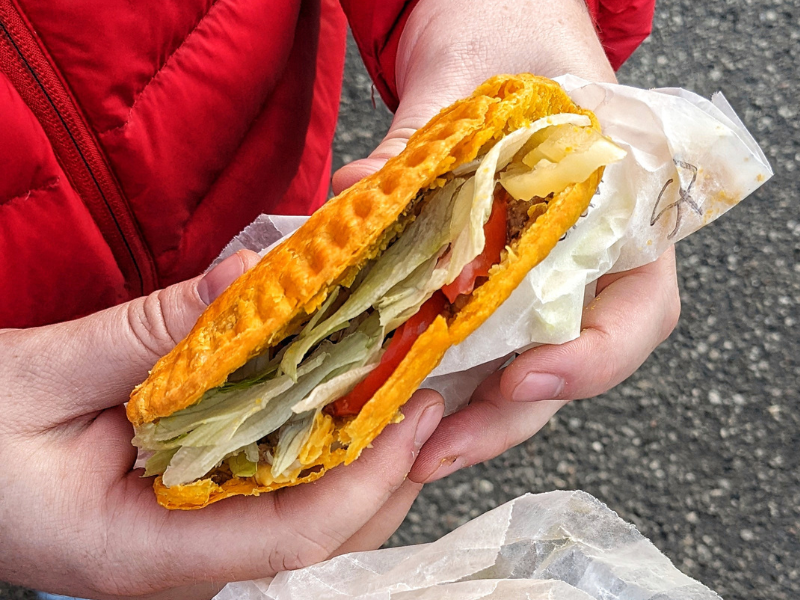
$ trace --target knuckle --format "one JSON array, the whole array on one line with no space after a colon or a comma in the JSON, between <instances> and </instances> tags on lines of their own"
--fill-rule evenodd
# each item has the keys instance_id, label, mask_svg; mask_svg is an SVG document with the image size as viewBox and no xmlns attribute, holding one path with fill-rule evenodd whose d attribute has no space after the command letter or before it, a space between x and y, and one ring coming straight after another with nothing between
<instances>
[{"instance_id":1,"label":"knuckle","mask_svg":"<svg viewBox=\"0 0 800 600\"><path fill-rule=\"evenodd\" d=\"M607 391L616 385L620 376L619 358L618 353L614 348L619 343L614 340L614 335L601 328L594 327L591 347L584 348L583 360L575 360L573 364L581 364L586 362L586 358L596 357L591 362L591 369L581 369L577 375L580 379L586 377L585 384L577 387L585 391L577 397L569 396L571 400L595 396ZM567 391L571 387L568 380L566 387Z\"/></svg>"},{"instance_id":2,"label":"knuckle","mask_svg":"<svg viewBox=\"0 0 800 600\"><path fill-rule=\"evenodd\" d=\"M305 522L300 527L287 524L288 532L284 538L288 542L277 545L270 550L267 562L271 570L275 572L298 569L325 560L340 546L346 541L346 537L331 527L322 529ZM284 502L285 495L279 490L272 499L276 517L279 522L291 523L296 521L296 517L292 513L292 508Z\"/></svg>"},{"instance_id":3,"label":"knuckle","mask_svg":"<svg viewBox=\"0 0 800 600\"><path fill-rule=\"evenodd\" d=\"M151 358L158 358L165 354L176 345L177 341L172 335L166 321L164 307L164 289L148 295L143 301L128 304L126 312L127 326L135 341L147 354Z\"/></svg>"},{"instance_id":4,"label":"knuckle","mask_svg":"<svg viewBox=\"0 0 800 600\"><path fill-rule=\"evenodd\" d=\"M283 571L289 571L299 569L325 560L345 541L336 539L332 535L324 534L316 537L295 529L291 538L291 542L273 547L268 558L268 563L270 570L276 573Z\"/></svg>"}]
</instances>

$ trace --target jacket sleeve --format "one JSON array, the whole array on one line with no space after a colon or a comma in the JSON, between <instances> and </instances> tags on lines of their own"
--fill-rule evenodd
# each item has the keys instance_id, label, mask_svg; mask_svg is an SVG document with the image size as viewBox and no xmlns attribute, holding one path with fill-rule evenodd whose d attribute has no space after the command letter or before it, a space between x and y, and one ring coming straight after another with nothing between
<instances>
[{"instance_id":1,"label":"jacket sleeve","mask_svg":"<svg viewBox=\"0 0 800 600\"><path fill-rule=\"evenodd\" d=\"M651 32L655 4L655 0L587 0L587 4L594 21L597 32L609 60L614 70L618 70L621 66L647 37Z\"/></svg>"},{"instance_id":2,"label":"jacket sleeve","mask_svg":"<svg viewBox=\"0 0 800 600\"><path fill-rule=\"evenodd\" d=\"M395 64L400 37L409 15L419 0L341 0L341 4L347 16L355 39L367 69L379 93L390 110L396 110L398 102L395 74ZM655 0L585 0L604 48L614 70L618 69L651 32Z\"/></svg>"}]
</instances>

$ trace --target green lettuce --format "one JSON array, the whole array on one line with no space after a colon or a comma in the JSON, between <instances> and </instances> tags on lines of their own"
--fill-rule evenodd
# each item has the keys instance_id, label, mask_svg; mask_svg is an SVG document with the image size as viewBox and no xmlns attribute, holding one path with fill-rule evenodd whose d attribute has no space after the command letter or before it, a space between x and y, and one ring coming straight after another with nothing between
<instances>
[{"instance_id":1,"label":"green lettuce","mask_svg":"<svg viewBox=\"0 0 800 600\"><path fill-rule=\"evenodd\" d=\"M255 462L249 459L245 451L241 451L227 458L227 463L233 475L240 477L251 477L255 475L257 471L258 461L257 455Z\"/></svg>"},{"instance_id":2,"label":"green lettuce","mask_svg":"<svg viewBox=\"0 0 800 600\"><path fill-rule=\"evenodd\" d=\"M177 448L172 448L170 449L158 450L149 458L147 460L145 464L145 471L144 476L147 477L162 474L166 469L175 452L177 452Z\"/></svg>"},{"instance_id":3,"label":"green lettuce","mask_svg":"<svg viewBox=\"0 0 800 600\"><path fill-rule=\"evenodd\" d=\"M310 349L321 340L346 326L347 322L368 310L391 289L410 275L421 265L442 251L449 243L449 225L455 193L462 180L454 180L433 192L433 197L426 203L418 217L407 228L399 238L380 255L364 278L346 301L334 314L315 326L303 330L287 350L281 362L281 370L295 378L298 364Z\"/></svg>"},{"instance_id":4,"label":"green lettuce","mask_svg":"<svg viewBox=\"0 0 800 600\"><path fill-rule=\"evenodd\" d=\"M195 428L186 432L187 422L181 420L180 427L171 426L168 431L181 433L172 443L179 448L172 457L163 475L164 484L168 486L184 484L203 476L227 456L277 430L294 415L292 408L309 395L322 383L346 370L361 367L365 361L374 355L382 340L382 329L377 327L377 315L335 344L325 340L318 348L298 369L298 379L296 383L285 375L253 387L228 393L237 396L223 405L215 403L210 415L192 406L200 416ZM180 411L168 419L181 416Z\"/></svg>"},{"instance_id":5,"label":"green lettuce","mask_svg":"<svg viewBox=\"0 0 800 600\"><path fill-rule=\"evenodd\" d=\"M294 416L281 428L278 441L276 445L271 471L273 477L277 477L292 466L298 458L300 451L310 436L316 412L313 411Z\"/></svg>"}]
</instances>

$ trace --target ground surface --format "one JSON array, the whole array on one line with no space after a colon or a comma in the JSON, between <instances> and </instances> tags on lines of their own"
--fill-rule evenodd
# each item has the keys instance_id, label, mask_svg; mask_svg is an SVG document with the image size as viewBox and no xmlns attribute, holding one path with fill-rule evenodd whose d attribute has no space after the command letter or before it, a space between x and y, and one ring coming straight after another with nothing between
<instances>
[{"instance_id":1,"label":"ground surface","mask_svg":"<svg viewBox=\"0 0 800 600\"><path fill-rule=\"evenodd\" d=\"M602 397L565 407L538 436L487 464L473 467L425 488L391 544L419 543L435 539L471 518L521 494L556 489L583 489L601 499L628 521L632 522L686 573L713 588L726 600L800 599L800 392L800 194L796 181L800 166L800 2L692 2L685 0L659 0L652 36L619 72L620 82L641 87L683 87L707 96L721 89L766 152L777 174L766 186L722 219L678 245L683 314L677 330L632 378ZM337 145L340 164L368 153L391 121L387 111L371 107L369 79L362 70L349 70Z\"/></svg>"},{"instance_id":2,"label":"ground surface","mask_svg":"<svg viewBox=\"0 0 800 600\"><path fill-rule=\"evenodd\" d=\"M487 464L473 467L426 488L391 544L422 543L439 537L467 520L520 494L558 489L583 489L601 499L628 521L632 522L684 571L717 591L727 600L800 599L800 412L798 388L800 377L800 192L796 183L800 163L800 0L698 2L686 0L659 0L653 35L619 73L621 82L642 87L682 86L707 96L721 89L771 159L776 175L764 188L721 220L681 243L678 248L683 315L676 331L632 378L602 397L568 406L535 438ZM338 165L369 153L388 127L390 116L384 108L372 109L370 82L351 47L336 148ZM28 592L0 584L0 600L28 598Z\"/></svg>"}]
</instances>

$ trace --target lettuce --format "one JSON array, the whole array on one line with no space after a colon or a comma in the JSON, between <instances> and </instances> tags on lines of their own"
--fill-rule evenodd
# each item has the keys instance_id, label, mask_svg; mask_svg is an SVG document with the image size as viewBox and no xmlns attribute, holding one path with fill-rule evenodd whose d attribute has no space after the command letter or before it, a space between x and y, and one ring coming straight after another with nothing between
<instances>
[{"instance_id":1,"label":"lettuce","mask_svg":"<svg viewBox=\"0 0 800 600\"><path fill-rule=\"evenodd\" d=\"M255 475L257 470L258 457L256 453L256 460L250 460L245 450L227 458L227 463L233 475L240 477L251 477Z\"/></svg>"},{"instance_id":2,"label":"lettuce","mask_svg":"<svg viewBox=\"0 0 800 600\"><path fill-rule=\"evenodd\" d=\"M270 400L290 389L295 383L287 376L281 376L247 388L216 392L211 398L205 398L196 404L159 420L155 427L153 438L157 441L167 441L180 436L187 435L178 441L181 445L208 445L207 439L224 435L224 430L233 425L232 433L246 418L265 407ZM324 351L315 355L303 365L300 374L308 373L322 364L327 356Z\"/></svg>"},{"instance_id":3,"label":"lettuce","mask_svg":"<svg viewBox=\"0 0 800 600\"><path fill-rule=\"evenodd\" d=\"M360 367L380 350L383 334L376 317L368 319L355 331L336 344L326 340L298 369L298 379L295 384L287 374L257 386L231 393L237 396L236 400L221 406L215 405L214 420L209 420L209 415L203 414L203 421L194 429L174 441L178 448L163 475L164 484L168 486L184 484L203 476L227 456L277 430L294 415L292 408L311 394L319 385L345 371ZM173 416L180 416L180 411Z\"/></svg>"},{"instance_id":4,"label":"lettuce","mask_svg":"<svg viewBox=\"0 0 800 600\"><path fill-rule=\"evenodd\" d=\"M375 305L380 315L380 321L387 331L392 331L417 312L419 308L434 292L442 287L448 270L437 267L441 254L437 254L421 265L404 280L388 291L384 297L378 300Z\"/></svg>"},{"instance_id":5,"label":"lettuce","mask_svg":"<svg viewBox=\"0 0 800 600\"><path fill-rule=\"evenodd\" d=\"M166 469L170 461L177 450L177 448L169 449L156 451L145 463L145 470L144 477L147 477L162 474Z\"/></svg>"},{"instance_id":6,"label":"lettuce","mask_svg":"<svg viewBox=\"0 0 800 600\"><path fill-rule=\"evenodd\" d=\"M302 448L310 436L316 412L308 412L291 418L281 429L271 469L272 476L277 477L286 470L290 468L297 459Z\"/></svg>"},{"instance_id":7,"label":"lettuce","mask_svg":"<svg viewBox=\"0 0 800 600\"><path fill-rule=\"evenodd\" d=\"M281 365L282 371L295 378L297 365L311 348L321 340L346 326L347 322L370 308L397 284L413 273L418 267L440 252L449 242L449 225L455 193L463 180L454 180L432 192L432 196L426 203L418 217L407 228L399 238L380 255L364 278L341 307L331 316L315 326L303 330L285 353Z\"/></svg>"},{"instance_id":8,"label":"lettuce","mask_svg":"<svg viewBox=\"0 0 800 600\"><path fill-rule=\"evenodd\" d=\"M292 411L299 414L310 410L321 409L333 402L345 396L377 366L377 361L363 366L343 369L329 380L319 385L303 400L292 407Z\"/></svg>"}]
</instances>

